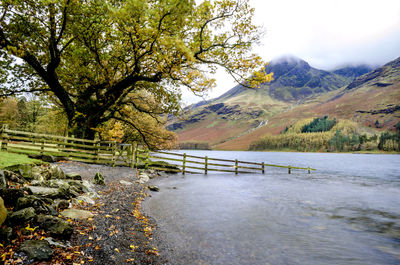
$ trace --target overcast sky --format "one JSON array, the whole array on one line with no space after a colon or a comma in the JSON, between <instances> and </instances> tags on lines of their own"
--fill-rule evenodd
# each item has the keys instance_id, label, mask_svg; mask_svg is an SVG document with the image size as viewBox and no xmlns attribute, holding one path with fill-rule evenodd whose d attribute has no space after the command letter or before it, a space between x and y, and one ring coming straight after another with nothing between
<instances>
[{"instance_id":1,"label":"overcast sky","mask_svg":"<svg viewBox=\"0 0 400 265\"><path fill-rule=\"evenodd\" d=\"M400 0L270 0L249 0L255 10L255 23L264 27L265 35L261 46L255 48L256 52L265 60L269 61L277 57L285 55L292 55L305 60L312 66L320 69L329 70L348 64L360 64L381 65L394 59L400 57ZM235 84L232 78L220 72L216 77L218 86L208 93L207 99L214 98L232 88ZM193 103L203 99L195 97L188 91L183 92L183 102Z\"/></svg>"}]
</instances>

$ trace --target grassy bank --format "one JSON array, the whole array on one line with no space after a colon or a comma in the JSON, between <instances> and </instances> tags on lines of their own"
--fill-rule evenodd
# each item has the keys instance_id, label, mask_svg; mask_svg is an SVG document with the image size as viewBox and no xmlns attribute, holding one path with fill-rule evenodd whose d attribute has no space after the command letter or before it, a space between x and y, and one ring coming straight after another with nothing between
<instances>
[{"instance_id":1,"label":"grassy bank","mask_svg":"<svg viewBox=\"0 0 400 265\"><path fill-rule=\"evenodd\" d=\"M28 156L23 154L19 154L2 151L0 151L0 168L5 168L5 167L14 165L19 164L39 164L44 162L39 160L29 158Z\"/></svg>"}]
</instances>

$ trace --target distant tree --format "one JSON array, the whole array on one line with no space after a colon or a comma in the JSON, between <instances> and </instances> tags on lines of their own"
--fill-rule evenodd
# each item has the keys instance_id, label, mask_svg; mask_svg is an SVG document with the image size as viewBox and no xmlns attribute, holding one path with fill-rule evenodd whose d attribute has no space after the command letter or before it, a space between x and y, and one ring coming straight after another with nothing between
<instances>
[{"instance_id":1,"label":"distant tree","mask_svg":"<svg viewBox=\"0 0 400 265\"><path fill-rule=\"evenodd\" d=\"M327 115L322 118L315 118L311 123L307 124L303 127L301 131L302 133L315 132L323 132L328 131L333 128L333 127L336 123L336 119L329 120Z\"/></svg>"},{"instance_id":2,"label":"distant tree","mask_svg":"<svg viewBox=\"0 0 400 265\"><path fill-rule=\"evenodd\" d=\"M204 1L196 6L195 0L171 0L161 1L153 0L131 1L95 0L91 1L77 0L9 0L0 2L0 79L2 83L0 87L0 94L6 96L28 92L45 94L53 98L55 103L64 109L69 125L77 136L93 139L95 131L100 125L114 118L136 130L140 130L140 126L127 117L122 115L126 106L134 108L137 113L149 114L153 117L163 113L174 113L179 107L180 91L177 87L185 86L197 94L214 85L214 80L208 75L216 72L217 67L221 67L234 77L237 82L249 87L253 87L272 78L272 76L256 70L264 66L263 60L251 53L252 45L260 39L260 28L253 25L252 18L254 10L249 6L248 0L226 0ZM159 111L152 112L138 104L132 103L131 98L143 94L157 102ZM139 133L144 138L147 133Z\"/></svg>"}]
</instances>

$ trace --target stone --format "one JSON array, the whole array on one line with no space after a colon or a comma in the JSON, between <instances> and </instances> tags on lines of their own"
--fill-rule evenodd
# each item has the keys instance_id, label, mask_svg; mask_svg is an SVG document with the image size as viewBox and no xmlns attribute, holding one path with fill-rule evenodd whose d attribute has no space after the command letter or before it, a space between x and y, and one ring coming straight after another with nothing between
<instances>
[{"instance_id":1,"label":"stone","mask_svg":"<svg viewBox=\"0 0 400 265\"><path fill-rule=\"evenodd\" d=\"M82 180L82 178L80 174L75 172L70 172L72 173L66 173L65 175L67 179L78 180Z\"/></svg>"},{"instance_id":2,"label":"stone","mask_svg":"<svg viewBox=\"0 0 400 265\"><path fill-rule=\"evenodd\" d=\"M91 198L89 196L81 195L73 199L73 202L76 204L86 203L87 204L93 204L91 205L95 204L95 201Z\"/></svg>"},{"instance_id":3,"label":"stone","mask_svg":"<svg viewBox=\"0 0 400 265\"><path fill-rule=\"evenodd\" d=\"M34 208L36 213L47 214L54 215L58 215L58 213L53 207L49 206L46 205L44 201L40 198L34 195L27 195L19 198L16 204L15 209L16 210L18 210L29 207L33 207Z\"/></svg>"},{"instance_id":4,"label":"stone","mask_svg":"<svg viewBox=\"0 0 400 265\"><path fill-rule=\"evenodd\" d=\"M127 186L134 185L132 184L134 183L130 182L124 180L120 180L120 184L127 185Z\"/></svg>"},{"instance_id":5,"label":"stone","mask_svg":"<svg viewBox=\"0 0 400 265\"><path fill-rule=\"evenodd\" d=\"M6 206L9 206L14 207L16 203L19 198L25 196L25 194L23 190L21 189L0 189L0 197L2 197Z\"/></svg>"},{"instance_id":6,"label":"stone","mask_svg":"<svg viewBox=\"0 0 400 265\"><path fill-rule=\"evenodd\" d=\"M58 162L58 158L54 156L50 155L42 155L41 158L41 160L47 162L51 163Z\"/></svg>"},{"instance_id":7,"label":"stone","mask_svg":"<svg viewBox=\"0 0 400 265\"><path fill-rule=\"evenodd\" d=\"M29 180L33 179L32 174L32 168L36 165L30 164L19 164L15 165L9 166L3 169L10 171L11 171L18 174L24 178L28 180Z\"/></svg>"},{"instance_id":8,"label":"stone","mask_svg":"<svg viewBox=\"0 0 400 265\"><path fill-rule=\"evenodd\" d=\"M0 168L0 189L4 189L7 188L7 184L6 177L3 171Z\"/></svg>"},{"instance_id":9,"label":"stone","mask_svg":"<svg viewBox=\"0 0 400 265\"><path fill-rule=\"evenodd\" d=\"M16 183L20 183L21 184L25 182L19 177L19 175L11 171L5 170L3 171L6 178L8 180Z\"/></svg>"},{"instance_id":10,"label":"stone","mask_svg":"<svg viewBox=\"0 0 400 265\"><path fill-rule=\"evenodd\" d=\"M58 248L66 248L71 247L69 243L68 245L62 243L62 242L56 240L51 237L47 237L42 240L44 240L48 242L50 246L52 246Z\"/></svg>"},{"instance_id":11,"label":"stone","mask_svg":"<svg viewBox=\"0 0 400 265\"><path fill-rule=\"evenodd\" d=\"M56 165L51 165L49 169L50 177L50 179L66 179L66 178L65 174L61 168Z\"/></svg>"},{"instance_id":12,"label":"stone","mask_svg":"<svg viewBox=\"0 0 400 265\"><path fill-rule=\"evenodd\" d=\"M8 212L7 211L6 207L5 207L3 199L0 196L0 228L2 224L3 224L7 217Z\"/></svg>"},{"instance_id":13,"label":"stone","mask_svg":"<svg viewBox=\"0 0 400 265\"><path fill-rule=\"evenodd\" d=\"M7 222L12 226L25 223L33 219L36 215L35 209L32 207L28 207L14 212L9 216L9 220Z\"/></svg>"},{"instance_id":14,"label":"stone","mask_svg":"<svg viewBox=\"0 0 400 265\"><path fill-rule=\"evenodd\" d=\"M7 242L11 242L11 241L15 236L13 232L13 229L10 227L4 227L2 230L0 227L0 238L6 242L7 244Z\"/></svg>"},{"instance_id":15,"label":"stone","mask_svg":"<svg viewBox=\"0 0 400 265\"><path fill-rule=\"evenodd\" d=\"M43 240L27 240L22 243L20 248L19 250L27 254L29 260L30 259L31 259L39 261L43 261L50 260L54 252L50 247L49 243L47 241Z\"/></svg>"},{"instance_id":16,"label":"stone","mask_svg":"<svg viewBox=\"0 0 400 265\"><path fill-rule=\"evenodd\" d=\"M57 210L59 211L62 210L69 208L70 202L67 200L60 199L56 199L53 204L52 206Z\"/></svg>"},{"instance_id":17,"label":"stone","mask_svg":"<svg viewBox=\"0 0 400 265\"><path fill-rule=\"evenodd\" d=\"M105 185L105 180L103 175L99 172L97 172L94 177L94 183L100 185Z\"/></svg>"},{"instance_id":18,"label":"stone","mask_svg":"<svg viewBox=\"0 0 400 265\"><path fill-rule=\"evenodd\" d=\"M68 209L61 212L62 215L68 218L77 219L85 219L92 218L94 215L90 212L85 210L75 209Z\"/></svg>"},{"instance_id":19,"label":"stone","mask_svg":"<svg viewBox=\"0 0 400 265\"><path fill-rule=\"evenodd\" d=\"M139 176L139 183L143 184L144 183L148 182L150 179L149 175L145 173L140 173Z\"/></svg>"},{"instance_id":20,"label":"stone","mask_svg":"<svg viewBox=\"0 0 400 265\"><path fill-rule=\"evenodd\" d=\"M148 188L149 190L157 192L159 191L159 187L158 187L154 185L149 185Z\"/></svg>"},{"instance_id":21,"label":"stone","mask_svg":"<svg viewBox=\"0 0 400 265\"><path fill-rule=\"evenodd\" d=\"M46 215L38 215L35 220L38 226L43 229L53 237L65 239L69 239L71 236L73 232L73 225L68 222L60 218L54 216Z\"/></svg>"},{"instance_id":22,"label":"stone","mask_svg":"<svg viewBox=\"0 0 400 265\"><path fill-rule=\"evenodd\" d=\"M26 188L31 191L32 194L35 195L52 198L56 198L64 196L63 192L58 188L53 188L37 186L27 186Z\"/></svg>"}]
</instances>

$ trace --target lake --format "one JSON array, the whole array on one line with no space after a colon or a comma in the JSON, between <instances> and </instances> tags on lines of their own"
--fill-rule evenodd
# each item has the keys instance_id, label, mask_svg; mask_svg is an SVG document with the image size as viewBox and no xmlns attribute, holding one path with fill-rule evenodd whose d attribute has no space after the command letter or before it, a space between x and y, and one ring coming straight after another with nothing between
<instances>
[{"instance_id":1,"label":"lake","mask_svg":"<svg viewBox=\"0 0 400 265\"><path fill-rule=\"evenodd\" d=\"M239 174L221 173L174 175L153 180L160 188L160 192L153 192L143 205L145 212L156 220L157 226L156 236L165 245L160 252L168 257L170 264L400 264L400 155L262 152L184 151L188 154L226 159L236 158L240 160L316 168L310 175L307 171L295 170L289 176L286 169L267 167L265 174Z\"/></svg>"}]
</instances>

